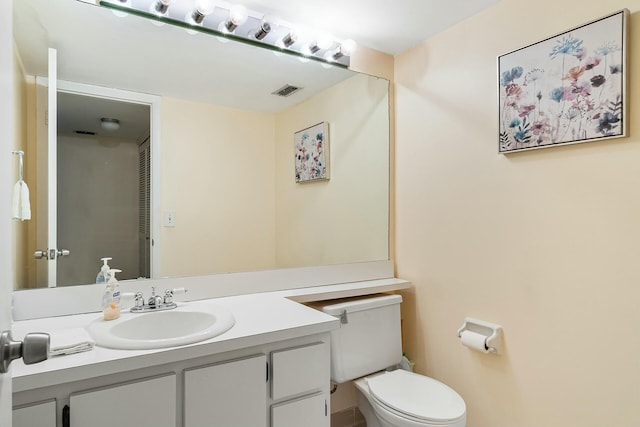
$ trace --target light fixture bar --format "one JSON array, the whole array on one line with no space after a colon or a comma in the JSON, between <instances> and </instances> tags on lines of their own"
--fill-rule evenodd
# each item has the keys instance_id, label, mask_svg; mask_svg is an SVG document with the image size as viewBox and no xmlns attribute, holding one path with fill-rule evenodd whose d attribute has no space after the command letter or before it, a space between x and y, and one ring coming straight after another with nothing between
<instances>
[{"instance_id":1,"label":"light fixture bar","mask_svg":"<svg viewBox=\"0 0 640 427\"><path fill-rule=\"evenodd\" d=\"M267 49L279 53L285 53L306 60L310 60L343 68L349 68L351 55L341 51L342 44L333 39L313 41L310 43L300 36L295 28L284 22L278 23L266 16L248 12L243 6L237 5L227 9L211 0L198 0L194 2L169 0L140 0L123 3L119 0L94 0L98 5L112 10L180 27L191 33L199 32ZM326 58L328 52L332 53L331 61ZM342 52L338 58L333 58L337 52Z\"/></svg>"}]
</instances>

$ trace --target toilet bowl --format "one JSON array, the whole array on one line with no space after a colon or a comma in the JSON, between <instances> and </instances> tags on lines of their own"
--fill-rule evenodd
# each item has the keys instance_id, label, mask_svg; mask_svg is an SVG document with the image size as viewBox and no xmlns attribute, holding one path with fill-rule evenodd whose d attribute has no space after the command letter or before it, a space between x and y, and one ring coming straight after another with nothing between
<instances>
[{"instance_id":1,"label":"toilet bowl","mask_svg":"<svg viewBox=\"0 0 640 427\"><path fill-rule=\"evenodd\" d=\"M466 406L463 399L452 389L444 384L431 378L403 370L398 370L390 372L385 372L358 379L354 381L359 397L358 407L367 421L367 427L465 427L466 421Z\"/></svg>"},{"instance_id":2,"label":"toilet bowl","mask_svg":"<svg viewBox=\"0 0 640 427\"><path fill-rule=\"evenodd\" d=\"M331 379L338 384L353 380L359 395L359 408L367 422L367 427L466 427L466 407L463 399L452 389L439 381L416 373L400 370L386 371L390 367L399 364L402 358L400 322L400 304L403 298L399 295L375 295L314 304L312 306L341 319L340 328L331 332Z\"/></svg>"}]
</instances>

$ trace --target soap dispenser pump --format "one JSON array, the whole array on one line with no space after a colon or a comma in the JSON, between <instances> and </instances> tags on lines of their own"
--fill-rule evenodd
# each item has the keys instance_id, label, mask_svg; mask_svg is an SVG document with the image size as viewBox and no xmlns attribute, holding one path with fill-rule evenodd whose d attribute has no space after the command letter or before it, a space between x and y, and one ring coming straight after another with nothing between
<instances>
[{"instance_id":1,"label":"soap dispenser pump","mask_svg":"<svg viewBox=\"0 0 640 427\"><path fill-rule=\"evenodd\" d=\"M101 259L103 262L103 266L102 266L100 271L97 276L96 281L97 284L101 284L106 283L109 281L111 275L109 266L106 262L113 259L110 257L106 257Z\"/></svg>"},{"instance_id":2,"label":"soap dispenser pump","mask_svg":"<svg viewBox=\"0 0 640 427\"><path fill-rule=\"evenodd\" d=\"M102 300L102 308L104 320L112 320L116 319L120 316L121 304L121 297L118 282L115 274L121 272L121 270L115 269L111 269L110 278L105 289Z\"/></svg>"}]
</instances>

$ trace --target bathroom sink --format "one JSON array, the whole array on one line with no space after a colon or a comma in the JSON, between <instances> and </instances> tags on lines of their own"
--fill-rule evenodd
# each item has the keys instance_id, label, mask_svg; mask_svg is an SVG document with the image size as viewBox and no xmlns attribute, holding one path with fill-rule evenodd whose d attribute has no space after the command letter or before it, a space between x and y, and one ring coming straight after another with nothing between
<instances>
[{"instance_id":1,"label":"bathroom sink","mask_svg":"<svg viewBox=\"0 0 640 427\"><path fill-rule=\"evenodd\" d=\"M124 312L118 320L106 321L101 318L94 321L88 325L87 329L98 346L119 349L155 349L190 344L209 339L222 334L234 326L235 319L232 313L226 308L200 302L186 303L173 310L147 313L132 313Z\"/></svg>"}]
</instances>

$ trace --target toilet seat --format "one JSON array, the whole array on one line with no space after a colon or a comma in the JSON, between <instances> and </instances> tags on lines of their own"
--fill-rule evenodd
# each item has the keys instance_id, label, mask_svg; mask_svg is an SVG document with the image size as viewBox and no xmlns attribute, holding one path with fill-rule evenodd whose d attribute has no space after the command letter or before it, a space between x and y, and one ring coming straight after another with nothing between
<instances>
[{"instance_id":1,"label":"toilet seat","mask_svg":"<svg viewBox=\"0 0 640 427\"><path fill-rule=\"evenodd\" d=\"M464 401L453 389L434 379L403 370L397 370L368 378L366 382L372 399L383 409L397 416L420 424L437 425L446 425L453 424L466 417L466 407Z\"/></svg>"}]
</instances>

